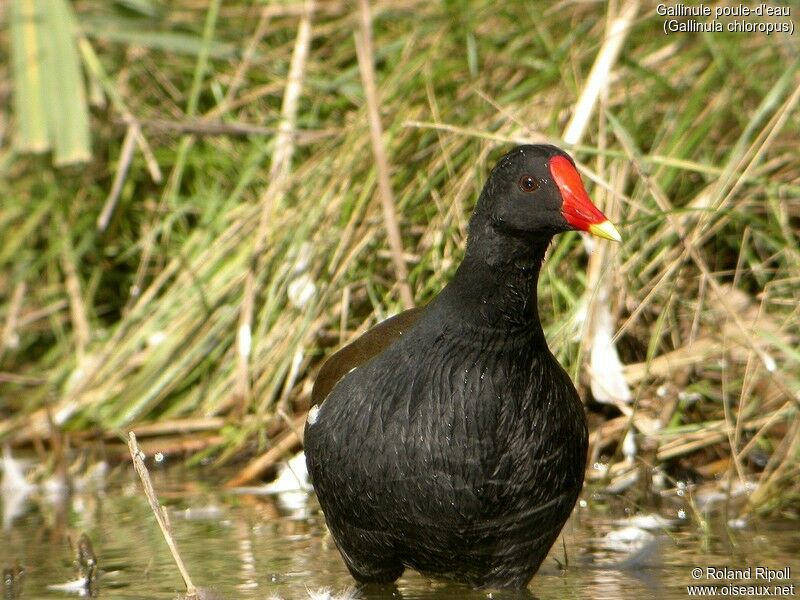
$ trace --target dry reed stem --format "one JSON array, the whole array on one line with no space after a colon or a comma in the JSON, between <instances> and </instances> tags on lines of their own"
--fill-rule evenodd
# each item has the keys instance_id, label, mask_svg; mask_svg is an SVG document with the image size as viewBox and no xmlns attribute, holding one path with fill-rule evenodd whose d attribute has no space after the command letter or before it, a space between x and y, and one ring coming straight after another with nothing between
<instances>
[{"instance_id":1,"label":"dry reed stem","mask_svg":"<svg viewBox=\"0 0 800 600\"><path fill-rule=\"evenodd\" d=\"M375 81L371 16L368 0L359 0L360 14L359 31L354 34L357 58L366 99L373 153L376 165L378 183L385 227L391 251L395 274L404 308L408 309L414 306L413 296L408 280L408 269L404 258L403 245L399 227L395 202L390 180L390 167L383 141L383 135L380 119L378 94Z\"/></svg>"},{"instance_id":2,"label":"dry reed stem","mask_svg":"<svg viewBox=\"0 0 800 600\"><path fill-rule=\"evenodd\" d=\"M582 138L592 113L602 90L606 86L611 71L618 57L623 44L628 35L632 23L635 18L639 8L639 1L635 0L626 4L620 13L610 24L602 46L598 53L586 83L577 103L572 117L563 134L564 141L569 144L578 144Z\"/></svg>"},{"instance_id":3,"label":"dry reed stem","mask_svg":"<svg viewBox=\"0 0 800 600\"><path fill-rule=\"evenodd\" d=\"M145 453L159 453L165 456L187 456L199 453L212 448L218 448L226 442L226 436L215 434L205 434L201 433L191 436L183 436L177 437L166 436L142 442L141 447ZM122 459L128 453L116 444L108 443L107 447L109 454L109 458L115 458Z\"/></svg>"},{"instance_id":4,"label":"dry reed stem","mask_svg":"<svg viewBox=\"0 0 800 600\"><path fill-rule=\"evenodd\" d=\"M187 120L177 121L165 119L144 119L137 121L141 127L148 130L163 131L172 131L185 134L190 134L197 137L212 136L234 136L241 137L274 135L278 133L278 129L271 127L266 127L243 122L225 122L212 120L205 114L201 120ZM294 136L303 144L331 134L329 132L311 131L303 131L293 132Z\"/></svg>"},{"instance_id":5,"label":"dry reed stem","mask_svg":"<svg viewBox=\"0 0 800 600\"><path fill-rule=\"evenodd\" d=\"M291 167L291 160L295 149L292 136L295 127L299 102L312 35L312 20L315 8L315 0L306 0L305 6L306 10L299 24L296 40L291 60L285 92L282 104L281 119L273 153L270 170L270 180L280 179L281 183L288 177Z\"/></svg>"},{"instance_id":6,"label":"dry reed stem","mask_svg":"<svg viewBox=\"0 0 800 600\"><path fill-rule=\"evenodd\" d=\"M161 184L163 180L163 175L157 160L145 136L140 132L137 138L137 144L144 158L147 169L152 181L157 184Z\"/></svg>"},{"instance_id":7,"label":"dry reed stem","mask_svg":"<svg viewBox=\"0 0 800 600\"><path fill-rule=\"evenodd\" d=\"M197 598L197 591L185 566L178 550L177 545L172 533L166 509L159 503L147 469L144 463L144 455L139 449L134 432L128 432L128 446L135 470L141 480L145 494L161 531L183 579L186 587L188 598Z\"/></svg>"},{"instance_id":8,"label":"dry reed stem","mask_svg":"<svg viewBox=\"0 0 800 600\"><path fill-rule=\"evenodd\" d=\"M32 377L6 372L0 372L0 383L12 383L25 386L36 386L45 384L48 380L46 377ZM8 428L4 420L3 425L0 425L3 429L8 430Z\"/></svg>"},{"instance_id":9,"label":"dry reed stem","mask_svg":"<svg viewBox=\"0 0 800 600\"><path fill-rule=\"evenodd\" d=\"M13 348L18 345L18 336L17 331L19 315L27 286L25 281L20 281L15 285L8 310L5 323L0 341L2 345L0 345L0 359L5 351Z\"/></svg>"},{"instance_id":10,"label":"dry reed stem","mask_svg":"<svg viewBox=\"0 0 800 600\"><path fill-rule=\"evenodd\" d=\"M296 124L299 101L302 90L304 74L312 36L312 19L315 6L314 0L307 0L305 4L306 9L299 23L282 104L281 119L278 132L275 138L269 174L270 181L260 200L262 209L250 264L246 277L242 304L237 332L237 368L236 391L240 418L244 415L251 400L249 363L252 346L252 328L256 289L256 273L266 246L268 229L270 224L273 207L285 193L285 187L288 183L295 143L293 134Z\"/></svg>"},{"instance_id":11,"label":"dry reed stem","mask_svg":"<svg viewBox=\"0 0 800 600\"><path fill-rule=\"evenodd\" d=\"M566 143L576 145L580 143L598 100L602 98L605 105L610 76L639 8L639 0L635 0L625 5L618 16L609 20L605 37L577 103L571 119L564 132L563 138ZM616 256L615 250L607 248L608 244L594 242L589 244L584 236L584 248L590 254L587 272L586 296L593 296L594 301L590 303L583 329L582 345L589 357L597 339L597 328L601 320L600 312L608 312L608 319L612 318L610 314L611 278L601 276L603 272L602 265L607 265L606 254L610 254L612 258ZM596 386L595 382L602 376L617 380L618 393L625 399L632 396L623 375L619 373L594 374L590 376L593 392ZM605 351L617 356L616 344L613 340ZM601 128L601 148L605 148L605 127ZM602 154L598 157L599 163L598 172L603 172L604 163ZM620 192L623 185L619 185L614 188ZM605 119L601 117L601 126L605 125ZM596 247L595 252L589 252L592 246ZM616 364L621 366L621 362L617 357ZM602 211L604 202L599 204Z\"/></svg>"},{"instance_id":12,"label":"dry reed stem","mask_svg":"<svg viewBox=\"0 0 800 600\"><path fill-rule=\"evenodd\" d=\"M266 33L270 18L268 7L261 7L259 19L254 32L250 38L243 54L242 59L238 64L222 102L214 110L219 113L227 112L239 89L244 81L244 77L250 67L253 60L256 54L257 47Z\"/></svg>"},{"instance_id":13,"label":"dry reed stem","mask_svg":"<svg viewBox=\"0 0 800 600\"><path fill-rule=\"evenodd\" d=\"M705 423L702 430L684 433L675 434L675 438L660 445L657 452L658 461L667 461L692 452L716 443L724 442L730 432L735 431L736 425L729 425L724 419ZM785 418L791 414L791 408L782 408L769 415L743 422L742 429L749 431L756 431L773 424L781 417ZM664 436L670 435L665 433Z\"/></svg>"},{"instance_id":14,"label":"dry reed stem","mask_svg":"<svg viewBox=\"0 0 800 600\"><path fill-rule=\"evenodd\" d=\"M80 284L77 271L73 259L73 252L70 241L71 237L65 221L61 220L59 224L62 237L62 247L60 255L61 263L65 278L65 284L69 302L71 319L75 334L76 349L79 357L83 357L86 347L92 337L85 305L82 298Z\"/></svg>"},{"instance_id":15,"label":"dry reed stem","mask_svg":"<svg viewBox=\"0 0 800 600\"><path fill-rule=\"evenodd\" d=\"M101 212L97 219L97 230L102 233L107 229L110 221L119 199L133 157L135 146L140 134L140 129L138 123L133 122L128 125L122 145L117 169L113 183L107 199Z\"/></svg>"},{"instance_id":16,"label":"dry reed stem","mask_svg":"<svg viewBox=\"0 0 800 600\"><path fill-rule=\"evenodd\" d=\"M78 47L81 53L88 71L93 75L94 79L100 83L104 92L110 100L112 105L122 116L123 120L128 124L135 124L137 121L116 89L111 83L103 68L101 63L92 46L86 37L78 34ZM140 130L135 139L143 156L150 176L154 183L161 184L163 177L160 168L153 152L147 140Z\"/></svg>"}]
</instances>

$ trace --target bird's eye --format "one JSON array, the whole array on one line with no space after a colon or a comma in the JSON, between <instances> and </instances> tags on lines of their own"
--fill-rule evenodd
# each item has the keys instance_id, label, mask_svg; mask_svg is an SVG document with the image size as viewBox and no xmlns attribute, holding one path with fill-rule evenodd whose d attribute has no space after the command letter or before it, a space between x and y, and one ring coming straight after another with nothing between
<instances>
[{"instance_id":1,"label":"bird's eye","mask_svg":"<svg viewBox=\"0 0 800 600\"><path fill-rule=\"evenodd\" d=\"M529 175L525 175L520 178L518 186L524 192L529 193L535 191L538 187L538 182L535 177Z\"/></svg>"}]
</instances>

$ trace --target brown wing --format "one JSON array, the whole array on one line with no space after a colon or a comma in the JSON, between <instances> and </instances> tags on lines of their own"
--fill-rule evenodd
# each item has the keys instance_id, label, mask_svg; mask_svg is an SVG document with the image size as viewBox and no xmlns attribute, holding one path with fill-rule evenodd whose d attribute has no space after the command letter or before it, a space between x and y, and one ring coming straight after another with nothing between
<instances>
[{"instance_id":1,"label":"brown wing","mask_svg":"<svg viewBox=\"0 0 800 600\"><path fill-rule=\"evenodd\" d=\"M312 390L312 406L322 402L340 379L354 368L380 353L405 332L421 315L425 307L416 307L400 313L381 322L373 327L349 344L339 350L328 358L319 371Z\"/></svg>"}]
</instances>

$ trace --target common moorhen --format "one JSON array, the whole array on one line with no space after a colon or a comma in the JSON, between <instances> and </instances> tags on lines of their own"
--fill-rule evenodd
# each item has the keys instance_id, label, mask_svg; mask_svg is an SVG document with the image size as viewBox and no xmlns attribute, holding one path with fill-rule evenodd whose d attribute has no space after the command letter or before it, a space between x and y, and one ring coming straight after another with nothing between
<instances>
[{"instance_id":1,"label":"common moorhen","mask_svg":"<svg viewBox=\"0 0 800 600\"><path fill-rule=\"evenodd\" d=\"M330 531L351 574L361 582L392 583L408 566L426 575L465 582L476 588L524 587L538 569L573 508L583 483L588 433L582 404L570 379L548 349L537 309L537 279L547 246L556 233L577 229L619 242L617 230L590 201L571 157L551 145L524 145L504 155L492 171L471 218L465 256L450 283L425 308L409 310L378 325L326 361L315 384L304 436L308 469Z\"/></svg>"}]
</instances>

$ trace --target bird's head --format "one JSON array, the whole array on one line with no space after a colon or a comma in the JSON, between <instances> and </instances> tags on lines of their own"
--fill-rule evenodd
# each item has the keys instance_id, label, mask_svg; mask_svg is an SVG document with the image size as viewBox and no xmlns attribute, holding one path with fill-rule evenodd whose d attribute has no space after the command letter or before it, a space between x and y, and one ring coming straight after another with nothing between
<instances>
[{"instance_id":1,"label":"bird's head","mask_svg":"<svg viewBox=\"0 0 800 600\"><path fill-rule=\"evenodd\" d=\"M590 200L572 158L559 148L549 145L523 145L512 150L500 159L488 179L475 212L483 213L492 227L503 233L522 238L549 239L552 235L569 230L586 231L596 236L615 241L621 241L621 237L614 226Z\"/></svg>"}]
</instances>

